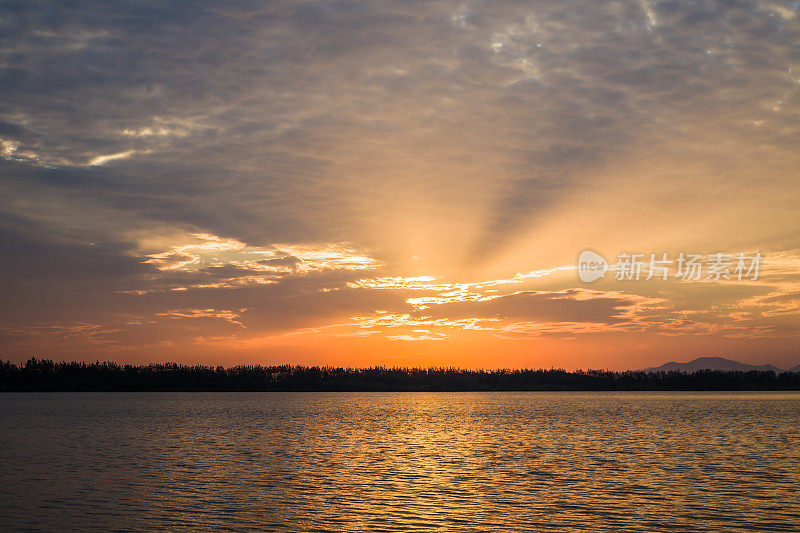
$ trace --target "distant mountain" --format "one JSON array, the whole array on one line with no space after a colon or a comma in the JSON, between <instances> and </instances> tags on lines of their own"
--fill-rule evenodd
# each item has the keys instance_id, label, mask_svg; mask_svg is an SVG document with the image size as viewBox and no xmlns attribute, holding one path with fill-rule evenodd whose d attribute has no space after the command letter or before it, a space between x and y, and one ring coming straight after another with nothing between
<instances>
[{"instance_id":1,"label":"distant mountain","mask_svg":"<svg viewBox=\"0 0 800 533\"><path fill-rule=\"evenodd\" d=\"M701 357L685 363L670 362L657 367L653 367L642 369L646 372L673 371L687 372L688 373L700 370L739 371L773 371L777 373L786 372L786 370L780 368L769 364L761 365L751 365L728 359L721 357ZM800 364L788 370L794 372L800 372Z\"/></svg>"}]
</instances>

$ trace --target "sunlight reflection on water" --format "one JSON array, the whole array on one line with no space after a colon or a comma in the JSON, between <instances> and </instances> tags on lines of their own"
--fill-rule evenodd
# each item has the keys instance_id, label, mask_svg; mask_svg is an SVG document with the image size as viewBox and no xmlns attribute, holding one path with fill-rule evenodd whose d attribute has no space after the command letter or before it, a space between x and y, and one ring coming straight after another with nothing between
<instances>
[{"instance_id":1,"label":"sunlight reflection on water","mask_svg":"<svg viewBox=\"0 0 800 533\"><path fill-rule=\"evenodd\" d=\"M480 393L8 393L0 395L0 529L267 529L306 531L555 530L796 530L800 524L800 466L800 393Z\"/></svg>"}]
</instances>

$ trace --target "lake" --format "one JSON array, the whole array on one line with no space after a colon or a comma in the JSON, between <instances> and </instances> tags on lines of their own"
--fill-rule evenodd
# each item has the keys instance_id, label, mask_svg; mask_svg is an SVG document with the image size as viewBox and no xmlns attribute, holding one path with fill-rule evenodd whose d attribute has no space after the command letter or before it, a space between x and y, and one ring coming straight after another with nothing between
<instances>
[{"instance_id":1,"label":"lake","mask_svg":"<svg viewBox=\"0 0 800 533\"><path fill-rule=\"evenodd\" d=\"M519 392L416 393L0 393L0 530L127 530L456 531L655 531L798 531L800 523L800 393L715 393L633 392L629 393Z\"/></svg>"}]
</instances>

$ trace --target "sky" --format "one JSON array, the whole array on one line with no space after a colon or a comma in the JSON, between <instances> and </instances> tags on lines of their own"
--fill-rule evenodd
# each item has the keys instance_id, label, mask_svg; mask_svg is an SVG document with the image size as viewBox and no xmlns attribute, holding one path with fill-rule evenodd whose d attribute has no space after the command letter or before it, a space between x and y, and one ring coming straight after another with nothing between
<instances>
[{"instance_id":1,"label":"sky","mask_svg":"<svg viewBox=\"0 0 800 533\"><path fill-rule=\"evenodd\" d=\"M128 363L277 364L637 369L711 354L787 367L800 363L800 6L797 1L400 1L48 2L1 0L0 22L0 358L20 362L34 355L59 360L108 360ZM588 249L611 264L604 277L587 283L579 277L578 257ZM692 253L702 268L697 280L677 270ZM651 254L669 269L651 276Z\"/></svg>"}]
</instances>

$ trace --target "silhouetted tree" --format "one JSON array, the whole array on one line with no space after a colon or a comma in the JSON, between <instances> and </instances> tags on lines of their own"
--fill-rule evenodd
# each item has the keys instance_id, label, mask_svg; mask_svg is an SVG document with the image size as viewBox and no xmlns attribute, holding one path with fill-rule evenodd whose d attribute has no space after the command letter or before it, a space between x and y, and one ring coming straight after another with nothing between
<instances>
[{"instance_id":1,"label":"silhouetted tree","mask_svg":"<svg viewBox=\"0 0 800 533\"><path fill-rule=\"evenodd\" d=\"M56 362L46 359L32 358L20 365L0 360L0 391L513 391L530 390L551 391L586 390L800 390L800 372L750 371L746 372L701 370L694 373L590 370L569 372L563 369L469 370L454 368L392 368L380 367L358 368L280 365L274 366L240 365L231 368L176 364L122 365L111 362Z\"/></svg>"}]
</instances>

